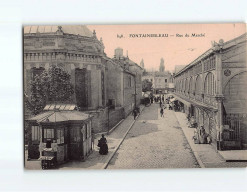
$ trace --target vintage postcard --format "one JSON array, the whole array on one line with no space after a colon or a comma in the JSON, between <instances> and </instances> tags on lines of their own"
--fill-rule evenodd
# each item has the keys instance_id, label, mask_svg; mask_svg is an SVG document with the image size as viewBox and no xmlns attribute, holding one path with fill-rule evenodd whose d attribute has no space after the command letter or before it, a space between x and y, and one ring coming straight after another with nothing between
<instances>
[{"instance_id":1,"label":"vintage postcard","mask_svg":"<svg viewBox=\"0 0 247 195\"><path fill-rule=\"evenodd\" d=\"M226 23L224 24L163 24L109 25L43 25L23 26L23 59L24 151L25 169L31 170L54 169L58 170L73 169L143 169L247 167L247 104L246 23Z\"/></svg>"}]
</instances>

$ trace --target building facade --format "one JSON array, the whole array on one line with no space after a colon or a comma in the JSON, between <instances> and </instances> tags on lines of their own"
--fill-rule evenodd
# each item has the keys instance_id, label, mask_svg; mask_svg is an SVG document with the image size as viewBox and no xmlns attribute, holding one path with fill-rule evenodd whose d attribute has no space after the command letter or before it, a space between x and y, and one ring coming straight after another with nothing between
<instances>
[{"instance_id":1,"label":"building facade","mask_svg":"<svg viewBox=\"0 0 247 195\"><path fill-rule=\"evenodd\" d=\"M246 121L247 109L247 93L246 50L246 34L226 42L220 39L219 43L214 43L211 48L181 70L174 74L175 91L174 95L184 108L184 112L191 116L194 116L199 126L203 125L207 133L212 137L213 143L217 144L217 149L238 148L242 148L247 146L247 125Z\"/></svg>"},{"instance_id":2,"label":"building facade","mask_svg":"<svg viewBox=\"0 0 247 195\"><path fill-rule=\"evenodd\" d=\"M165 71L164 59L162 58L161 57L160 68L159 66L159 71L151 72L144 72L143 75L142 80L147 80L151 82L152 82L153 93L156 94L163 93L161 94L168 93L169 91L173 91L174 87L172 83L172 76L170 72L169 71Z\"/></svg>"},{"instance_id":3,"label":"building facade","mask_svg":"<svg viewBox=\"0 0 247 195\"><path fill-rule=\"evenodd\" d=\"M71 81L74 87L75 92L72 98L72 103L76 103L82 110L92 110L105 105L106 101L105 96L105 66L102 61L102 57L105 56L103 43L97 39L95 31L93 33L85 26L71 26L28 26L24 27L24 90L28 97L30 96L30 86L29 82L33 79L35 75L40 74L44 70L48 70L49 66L56 65L62 67L71 75Z\"/></svg>"},{"instance_id":4,"label":"building facade","mask_svg":"<svg viewBox=\"0 0 247 195\"><path fill-rule=\"evenodd\" d=\"M127 116L135 107L139 107L141 101L142 91L142 78L143 68L131 60L128 56L124 56L122 47L115 49L115 54L114 58L108 60L107 68L108 78L107 93L109 101L114 103L114 106L121 107L124 109L124 115Z\"/></svg>"}]
</instances>

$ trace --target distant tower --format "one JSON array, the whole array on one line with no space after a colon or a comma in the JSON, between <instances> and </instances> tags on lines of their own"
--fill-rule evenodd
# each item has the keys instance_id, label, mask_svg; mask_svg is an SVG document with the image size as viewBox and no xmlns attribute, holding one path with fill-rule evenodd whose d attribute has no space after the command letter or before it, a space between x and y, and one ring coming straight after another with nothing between
<instances>
[{"instance_id":1,"label":"distant tower","mask_svg":"<svg viewBox=\"0 0 247 195\"><path fill-rule=\"evenodd\" d=\"M165 71L164 60L165 59L161 58L160 63L159 71L162 72L164 72Z\"/></svg>"},{"instance_id":2,"label":"distant tower","mask_svg":"<svg viewBox=\"0 0 247 195\"><path fill-rule=\"evenodd\" d=\"M115 49L115 58L119 59L123 57L123 49L118 47L118 48Z\"/></svg>"},{"instance_id":3,"label":"distant tower","mask_svg":"<svg viewBox=\"0 0 247 195\"><path fill-rule=\"evenodd\" d=\"M142 59L140 63L140 65L143 69L144 67L144 60Z\"/></svg>"}]
</instances>

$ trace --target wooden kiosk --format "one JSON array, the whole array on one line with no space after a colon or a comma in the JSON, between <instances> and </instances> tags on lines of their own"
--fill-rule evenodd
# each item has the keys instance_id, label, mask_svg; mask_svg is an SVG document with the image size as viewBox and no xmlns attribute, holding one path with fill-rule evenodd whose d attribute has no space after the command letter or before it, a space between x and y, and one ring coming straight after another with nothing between
<instances>
[{"instance_id":1,"label":"wooden kiosk","mask_svg":"<svg viewBox=\"0 0 247 195\"><path fill-rule=\"evenodd\" d=\"M92 150L92 137L91 133L92 121L92 117L88 114L75 110L75 105L47 105L44 110L44 112L28 120L30 125L29 144L32 146L35 141L35 143L39 142L39 146L38 148L40 155L40 160L46 159L55 160L56 164L61 164L69 160L85 160ZM33 151L33 147L30 147L30 151L27 151L31 154L36 153Z\"/></svg>"}]
</instances>

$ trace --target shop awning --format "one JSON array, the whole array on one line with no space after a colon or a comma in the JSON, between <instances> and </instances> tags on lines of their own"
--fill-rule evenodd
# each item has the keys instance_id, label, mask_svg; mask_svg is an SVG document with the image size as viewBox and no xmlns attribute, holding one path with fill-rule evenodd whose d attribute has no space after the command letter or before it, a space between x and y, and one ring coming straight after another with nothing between
<instances>
[{"instance_id":1,"label":"shop awning","mask_svg":"<svg viewBox=\"0 0 247 195\"><path fill-rule=\"evenodd\" d=\"M203 104L205 103L201 103L193 100L187 99L189 100L185 100L181 98L176 95L173 95L176 97L174 98L188 106L191 106L192 105L204 110L210 110L217 111L217 108L213 108L215 107L208 105Z\"/></svg>"},{"instance_id":2,"label":"shop awning","mask_svg":"<svg viewBox=\"0 0 247 195\"><path fill-rule=\"evenodd\" d=\"M191 106L191 103L183 99L176 96L175 99L181 102L189 107Z\"/></svg>"}]
</instances>

